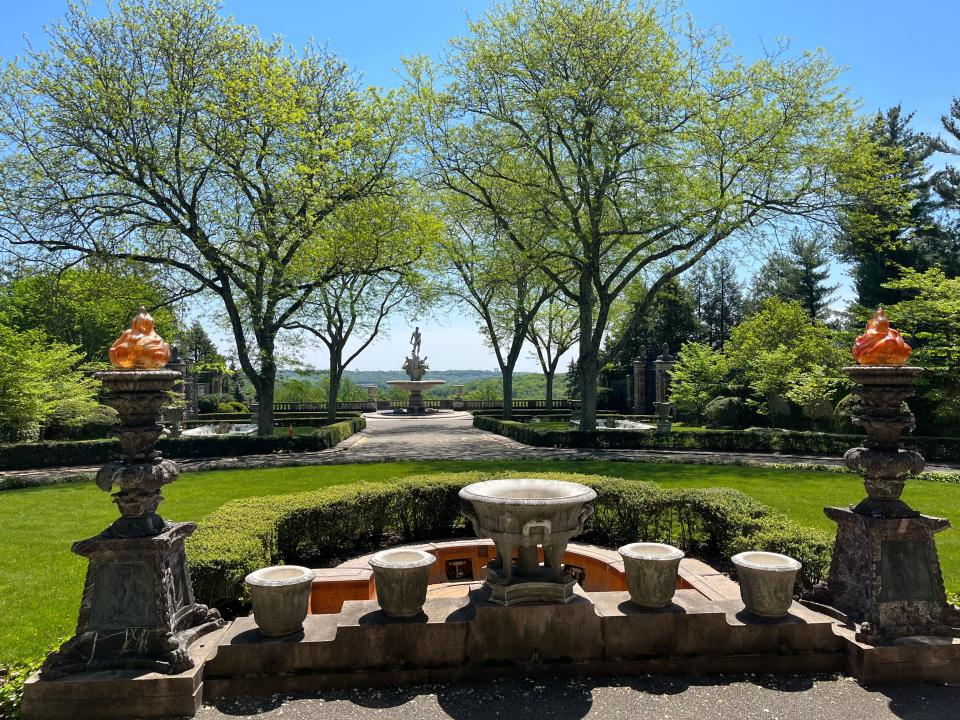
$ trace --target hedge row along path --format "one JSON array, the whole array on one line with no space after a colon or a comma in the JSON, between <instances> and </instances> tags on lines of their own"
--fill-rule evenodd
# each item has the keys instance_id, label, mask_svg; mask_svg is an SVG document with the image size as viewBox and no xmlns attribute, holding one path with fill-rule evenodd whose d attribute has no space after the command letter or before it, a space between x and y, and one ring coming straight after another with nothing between
<instances>
[{"instance_id":1,"label":"hedge row along path","mask_svg":"<svg viewBox=\"0 0 960 720\"><path fill-rule=\"evenodd\" d=\"M502 436L472 427L472 415L449 418L409 419L367 418L367 428L332 448L324 451L179 460L183 472L195 471L380 462L385 461L543 459L573 460L580 459L628 461L632 460L697 462L750 461L767 464L782 463L841 465L843 460L833 456L727 452L695 450L642 450L543 448L528 446ZM96 472L98 466L7 471L0 472L0 487L14 480L19 484L42 484L86 477ZM960 465L930 464L927 470L946 472L960 470Z\"/></svg>"}]
</instances>

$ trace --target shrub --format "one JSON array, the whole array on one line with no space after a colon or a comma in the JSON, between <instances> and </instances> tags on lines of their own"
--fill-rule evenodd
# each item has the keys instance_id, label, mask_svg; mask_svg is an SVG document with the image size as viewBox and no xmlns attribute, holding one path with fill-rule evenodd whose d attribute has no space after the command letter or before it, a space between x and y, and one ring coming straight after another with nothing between
<instances>
[{"instance_id":1,"label":"shrub","mask_svg":"<svg viewBox=\"0 0 960 720\"><path fill-rule=\"evenodd\" d=\"M749 425L751 413L745 401L738 397L716 397L706 405L704 412L708 428L726 428L741 429Z\"/></svg>"},{"instance_id":2,"label":"shrub","mask_svg":"<svg viewBox=\"0 0 960 720\"><path fill-rule=\"evenodd\" d=\"M854 433L861 432L859 428L853 424L852 417L860 413L862 406L859 397L853 394L848 394L841 399L837 404L834 411L834 424L835 430L839 433Z\"/></svg>"},{"instance_id":3,"label":"shrub","mask_svg":"<svg viewBox=\"0 0 960 720\"><path fill-rule=\"evenodd\" d=\"M245 414L250 412L248 407L244 403L234 400L227 402L222 402L217 405L216 412L221 413L230 414L234 413L241 414Z\"/></svg>"},{"instance_id":4,"label":"shrub","mask_svg":"<svg viewBox=\"0 0 960 720\"><path fill-rule=\"evenodd\" d=\"M195 593L201 602L223 606L244 601L244 579L248 573L260 567L285 562L325 565L390 544L447 538L468 532L461 514L458 492L465 484L495 477L507 477L511 474L470 472L416 476L381 484L357 484L331 487L312 492L232 500L205 518L187 545ZM743 548L789 552L804 564L798 588L809 589L823 576L829 560L830 536L825 532L798 527L783 515L737 491L728 489L664 490L650 483L589 475L546 473L540 477L578 481L596 489L595 513L588 519L582 540L615 547L636 540L668 542L698 555L725 560Z\"/></svg>"},{"instance_id":5,"label":"shrub","mask_svg":"<svg viewBox=\"0 0 960 720\"><path fill-rule=\"evenodd\" d=\"M710 450L733 452L806 453L841 455L849 448L863 444L864 436L762 428L749 428L745 430L686 430L668 433L602 429L594 431L539 429L536 424L507 421L481 416L474 416L474 427L503 435L528 445L541 447L576 448ZM960 438L925 437L908 435L903 438L904 447L919 451L929 461L960 461Z\"/></svg>"},{"instance_id":6,"label":"shrub","mask_svg":"<svg viewBox=\"0 0 960 720\"><path fill-rule=\"evenodd\" d=\"M262 437L247 435L220 435L193 437L165 438L158 441L158 449L168 458L197 458L293 452L314 452L332 447L366 426L365 419L357 417L321 428L307 435L272 437ZM64 466L97 465L118 459L120 450L117 440L92 440L88 441L57 441L0 445L0 469L21 469Z\"/></svg>"},{"instance_id":7,"label":"shrub","mask_svg":"<svg viewBox=\"0 0 960 720\"><path fill-rule=\"evenodd\" d=\"M44 430L44 438L48 440L70 440L101 439L106 438L117 423L118 419L117 412L112 408L102 405L98 405L88 411L78 415L72 412L54 412Z\"/></svg>"},{"instance_id":8,"label":"shrub","mask_svg":"<svg viewBox=\"0 0 960 720\"><path fill-rule=\"evenodd\" d=\"M211 413L218 412L218 409L221 404L228 404L234 402L233 398L230 395L221 393L222 394L212 394L202 395L197 398L197 408L199 413Z\"/></svg>"}]
</instances>

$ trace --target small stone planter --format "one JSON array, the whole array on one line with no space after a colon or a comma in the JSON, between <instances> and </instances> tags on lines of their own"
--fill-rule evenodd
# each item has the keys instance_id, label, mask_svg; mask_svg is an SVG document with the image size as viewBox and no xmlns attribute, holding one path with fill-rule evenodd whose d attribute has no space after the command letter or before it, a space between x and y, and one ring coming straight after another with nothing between
<instances>
[{"instance_id":1,"label":"small stone planter","mask_svg":"<svg viewBox=\"0 0 960 720\"><path fill-rule=\"evenodd\" d=\"M618 551L623 559L628 589L633 604L648 608L662 608L671 604L676 588L676 578L679 564L684 555L683 551L666 544L646 542L639 542L621 546Z\"/></svg>"},{"instance_id":2,"label":"small stone planter","mask_svg":"<svg viewBox=\"0 0 960 720\"><path fill-rule=\"evenodd\" d=\"M286 565L263 568L250 573L245 580L250 587L255 621L262 634L269 636L283 636L300 631L307 612L311 587L314 577L314 571L300 566Z\"/></svg>"},{"instance_id":3,"label":"small stone planter","mask_svg":"<svg viewBox=\"0 0 960 720\"><path fill-rule=\"evenodd\" d=\"M384 614L396 618L409 618L419 614L425 601L431 568L437 559L430 553L415 549L397 548L378 552L370 558L369 563L374 571L377 599Z\"/></svg>"},{"instance_id":4,"label":"small stone planter","mask_svg":"<svg viewBox=\"0 0 960 720\"><path fill-rule=\"evenodd\" d=\"M741 595L746 610L752 614L766 618L781 618L787 615L792 604L796 576L801 567L800 562L785 555L775 553L758 551L747 551L734 556L730 559L737 568Z\"/></svg>"}]
</instances>

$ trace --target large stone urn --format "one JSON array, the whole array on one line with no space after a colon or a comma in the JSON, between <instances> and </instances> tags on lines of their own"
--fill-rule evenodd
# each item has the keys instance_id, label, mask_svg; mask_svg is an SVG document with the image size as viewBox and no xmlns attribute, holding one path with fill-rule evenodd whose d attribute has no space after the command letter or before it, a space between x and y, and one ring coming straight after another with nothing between
<instances>
[{"instance_id":1,"label":"large stone urn","mask_svg":"<svg viewBox=\"0 0 960 720\"><path fill-rule=\"evenodd\" d=\"M66 673L123 668L140 668L175 674L194 666L187 650L193 639L224 625L217 611L195 602L183 543L197 528L193 522L167 522L156 512L162 499L160 488L178 478L179 470L175 462L163 458L154 447L163 430L157 420L173 386L182 377L178 372L161 369L170 355L169 347L154 331L152 319L143 307L109 352L115 369L97 374L107 392L106 403L117 410L121 422L116 432L120 442L122 459L106 464L96 475L96 483L103 491L118 490L112 494L121 516L99 535L74 543L73 552L89 560L76 634L44 661L42 676L53 677Z\"/></svg>"},{"instance_id":2,"label":"large stone urn","mask_svg":"<svg viewBox=\"0 0 960 720\"><path fill-rule=\"evenodd\" d=\"M670 605L675 594L678 569L685 552L667 544L648 542L638 542L622 546L618 551L623 560L628 589L632 602L639 606L649 608L662 608Z\"/></svg>"},{"instance_id":3,"label":"large stone urn","mask_svg":"<svg viewBox=\"0 0 960 720\"><path fill-rule=\"evenodd\" d=\"M291 565L264 567L247 575L245 579L246 584L250 587L254 618L261 633L271 637L285 636L300 631L308 610L311 588L315 573L306 567Z\"/></svg>"},{"instance_id":4,"label":"large stone urn","mask_svg":"<svg viewBox=\"0 0 960 720\"><path fill-rule=\"evenodd\" d=\"M797 573L801 568L801 564L796 560L788 556L772 552L748 551L732 556L731 561L736 566L741 597L747 612L762 618L777 619L787 615L792 604Z\"/></svg>"},{"instance_id":5,"label":"large stone urn","mask_svg":"<svg viewBox=\"0 0 960 720\"><path fill-rule=\"evenodd\" d=\"M408 618L417 616L421 611L426 597L431 570L436 562L435 556L425 551L408 548L397 548L381 551L372 556L368 562L373 569L378 602L384 614L396 618Z\"/></svg>"},{"instance_id":6,"label":"large stone urn","mask_svg":"<svg viewBox=\"0 0 960 720\"><path fill-rule=\"evenodd\" d=\"M592 503L597 493L587 486L570 482L539 479L504 479L474 483L462 489L459 494L463 502L461 511L471 522L477 535L493 539L496 549L496 557L487 567L485 584L491 591L491 601L504 605L532 602L568 602L572 600L575 581L564 569L562 560L568 542L582 531L586 520L593 511ZM517 564L513 562L513 549L519 550ZM542 548L543 564L539 562L538 548Z\"/></svg>"}]
</instances>

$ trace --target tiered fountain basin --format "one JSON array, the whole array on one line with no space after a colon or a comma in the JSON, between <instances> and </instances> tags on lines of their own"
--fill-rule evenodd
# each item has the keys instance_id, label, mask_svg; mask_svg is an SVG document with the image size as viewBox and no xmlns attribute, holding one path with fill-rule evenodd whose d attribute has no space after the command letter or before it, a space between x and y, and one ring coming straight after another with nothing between
<instances>
[{"instance_id":1,"label":"tiered fountain basin","mask_svg":"<svg viewBox=\"0 0 960 720\"><path fill-rule=\"evenodd\" d=\"M386 383L395 388L406 391L410 393L406 410L406 414L419 414L427 412L423 402L423 392L427 390L445 385L447 381L441 380L391 380Z\"/></svg>"},{"instance_id":2,"label":"tiered fountain basin","mask_svg":"<svg viewBox=\"0 0 960 720\"><path fill-rule=\"evenodd\" d=\"M568 542L583 530L585 520L593 511L591 503L596 497L596 492L587 486L571 482L527 478L491 480L470 484L458 493L463 502L461 513L469 520L478 536L492 539L496 548L496 555L486 568L486 584L491 592L491 601L503 605L530 602L570 602L573 597L574 577L563 568L563 558ZM516 564L512 559L516 552Z\"/></svg>"}]
</instances>

